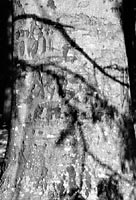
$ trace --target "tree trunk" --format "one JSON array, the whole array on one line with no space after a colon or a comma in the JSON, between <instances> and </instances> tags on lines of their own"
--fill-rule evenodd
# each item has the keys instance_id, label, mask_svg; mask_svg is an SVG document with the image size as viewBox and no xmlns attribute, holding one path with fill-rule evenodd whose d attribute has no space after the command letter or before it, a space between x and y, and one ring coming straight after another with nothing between
<instances>
[{"instance_id":1,"label":"tree trunk","mask_svg":"<svg viewBox=\"0 0 136 200\"><path fill-rule=\"evenodd\" d=\"M94 5L88 1L71 2L51 1L46 2L46 5L41 2L35 1L26 2L22 0L14 1L14 69L14 75L16 79L14 83L13 94L13 104L10 137L9 143L6 155L7 158L5 171L1 180L0 199L5 200L26 200L30 199L41 200L45 199L50 200L99 199L116 199L121 200L126 193L131 194L132 181L126 173L121 171L120 154L120 146L122 137L126 137L128 132L124 128L128 121L124 113L121 109L124 92L120 97L120 88L125 88L124 91L127 91L128 81L120 78L122 73L125 73L125 51L123 45L121 28L117 19L114 15L113 2L108 8L112 16L109 20L105 5L102 1L99 7L97 0ZM102 6L105 14L99 14ZM124 192L122 188L126 188Z\"/></svg>"}]
</instances>

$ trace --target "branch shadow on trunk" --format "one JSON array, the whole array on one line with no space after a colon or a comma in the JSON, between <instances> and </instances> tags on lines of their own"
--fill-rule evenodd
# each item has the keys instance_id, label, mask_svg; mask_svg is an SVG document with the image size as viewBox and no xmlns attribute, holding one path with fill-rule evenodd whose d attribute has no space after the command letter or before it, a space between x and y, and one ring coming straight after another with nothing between
<instances>
[{"instance_id":1,"label":"branch shadow on trunk","mask_svg":"<svg viewBox=\"0 0 136 200\"><path fill-rule=\"evenodd\" d=\"M61 69L61 70L73 75L74 78L79 80L86 85L88 89L86 95L86 103L89 102L91 106L89 112L93 114L91 115L92 119L92 123L94 124L101 121L103 116L106 112L107 119L110 121L108 122L116 120L116 116L122 119L124 124L124 119L126 118L126 124L127 123L132 120L128 117L127 119L125 115L121 115L117 109L117 108L110 104L107 99L103 99L100 95L98 90L94 86L87 82L85 78L82 76L73 72L69 69L67 69L57 64L52 62L52 63L37 65L32 65L23 60L18 60L17 58L16 62L21 66L23 70L30 71L35 71L40 69L42 73L46 73L47 75L51 75L54 80L56 80L56 84L58 89L58 93L60 97L68 108L70 108L67 114L70 118L69 124L68 124L67 128L61 131L57 140L55 144L57 148L58 147L63 144L66 139L69 135L74 136L75 132L75 126L78 125L78 130L79 130L82 143L83 150L82 165L82 170L81 177L83 176L85 162L85 158L86 154L90 155L94 160L97 163L111 172L116 174L119 178L133 186L133 183L127 179L123 177L111 167L104 163L100 161L101 160L89 150L87 142L85 138L84 133L82 129L82 121L80 120L80 116L81 114L85 120L87 116L85 112L81 110L75 105L77 104L73 105L70 103L72 96L67 98L66 92L63 86L63 82L66 78L65 76L57 74L57 69ZM121 138L126 125L120 126L120 121L117 121L116 123L119 129L120 133ZM92 102L91 103L90 99L94 96L95 100L96 101ZM81 188L78 190L81 190L82 186L83 183L81 178L81 185L80 183ZM131 145L128 146L128 151L130 151ZM50 68L51 64L55 68L53 69ZM95 109L96 105L99 107ZM19 77L19 75L17 72L17 76ZM124 127L122 131L121 127ZM125 144L128 140L126 139Z\"/></svg>"},{"instance_id":2,"label":"branch shadow on trunk","mask_svg":"<svg viewBox=\"0 0 136 200\"><path fill-rule=\"evenodd\" d=\"M42 23L46 25L50 25L51 26L58 31L59 31L59 32L63 37L71 46L71 47L76 49L79 52L99 71L103 74L111 79L116 82L124 86L129 87L128 83L124 83L117 79L116 78L115 76L112 76L106 72L103 68L96 63L95 60L92 59L79 45L68 35L66 29L65 31L65 27L68 27L73 28L73 27L60 24L60 23L52 21L52 20L45 18L38 17L37 15L31 14L23 14L25 15L21 15L14 17L13 23L14 22L15 22L22 19L22 20L25 19L34 19L34 20ZM111 66L106 66L109 67L113 67Z\"/></svg>"}]
</instances>

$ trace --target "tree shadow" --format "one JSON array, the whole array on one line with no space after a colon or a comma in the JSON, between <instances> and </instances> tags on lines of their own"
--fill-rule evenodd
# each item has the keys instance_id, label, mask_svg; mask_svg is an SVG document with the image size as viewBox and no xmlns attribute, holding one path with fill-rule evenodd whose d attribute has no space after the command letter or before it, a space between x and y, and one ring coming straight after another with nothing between
<instances>
[{"instance_id":1,"label":"tree shadow","mask_svg":"<svg viewBox=\"0 0 136 200\"><path fill-rule=\"evenodd\" d=\"M122 116L120 123L121 124L118 124L122 140L122 159L121 164L122 170L124 173L129 170L126 168L127 163L126 165L127 161L129 164L129 168L133 171L134 179L136 179L136 138L135 134L134 125L136 122L136 92L135 88L136 82L136 55L135 57L136 51L136 31L135 27L136 19L136 1L122 0L122 4L116 3L115 4L117 8L118 6L119 10L118 17L120 20L122 29L124 36L125 45L127 58L128 62L128 70L130 86L130 105L129 116L127 115Z\"/></svg>"}]
</instances>

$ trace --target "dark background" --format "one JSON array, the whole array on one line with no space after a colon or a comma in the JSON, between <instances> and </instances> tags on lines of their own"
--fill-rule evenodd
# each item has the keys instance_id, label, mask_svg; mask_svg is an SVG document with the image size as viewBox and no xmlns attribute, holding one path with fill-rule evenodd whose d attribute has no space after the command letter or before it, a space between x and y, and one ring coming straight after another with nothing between
<instances>
[{"instance_id":1,"label":"dark background","mask_svg":"<svg viewBox=\"0 0 136 200\"><path fill-rule=\"evenodd\" d=\"M3 128L3 125L8 126L9 120L9 113L5 113L7 112L7 108L5 112L4 106L8 100L9 98L12 85L12 77L11 73L12 67L12 54L13 50L12 39L12 26L13 26L11 21L12 21L13 10L12 7L12 1L6 0L1 0L0 3L0 127ZM10 20L9 22L9 18L10 16Z\"/></svg>"}]
</instances>

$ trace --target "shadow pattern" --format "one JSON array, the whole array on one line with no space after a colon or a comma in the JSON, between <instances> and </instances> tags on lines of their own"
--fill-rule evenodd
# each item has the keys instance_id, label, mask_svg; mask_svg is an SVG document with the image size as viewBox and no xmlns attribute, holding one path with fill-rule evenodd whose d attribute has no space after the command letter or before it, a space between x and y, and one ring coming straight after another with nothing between
<instances>
[{"instance_id":1,"label":"shadow pattern","mask_svg":"<svg viewBox=\"0 0 136 200\"><path fill-rule=\"evenodd\" d=\"M119 80L115 78L117 77L112 76L106 72L103 68L96 63L95 60L92 59L79 45L68 35L66 29L65 31L65 27L68 27L73 28L73 27L60 24L60 23L52 21L52 20L45 18L38 17L37 15L31 14L23 14L25 15L21 15L14 17L13 22L16 22L18 20L30 19L31 18L36 21L40 22L44 24L47 24L54 27L57 31L58 30L68 43L85 57L91 64L103 74L111 79L116 82L124 86L129 87L129 84L127 83L122 82Z\"/></svg>"}]
</instances>

